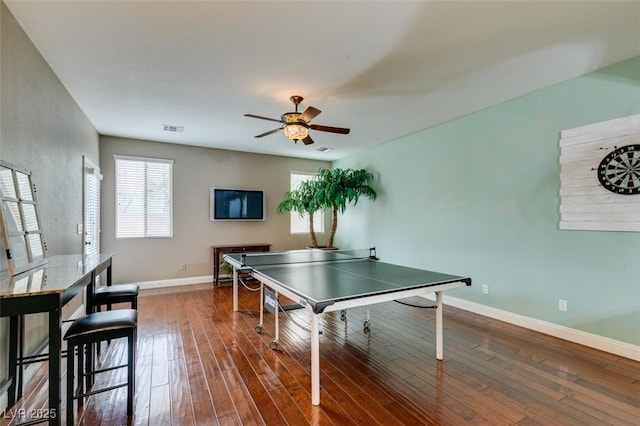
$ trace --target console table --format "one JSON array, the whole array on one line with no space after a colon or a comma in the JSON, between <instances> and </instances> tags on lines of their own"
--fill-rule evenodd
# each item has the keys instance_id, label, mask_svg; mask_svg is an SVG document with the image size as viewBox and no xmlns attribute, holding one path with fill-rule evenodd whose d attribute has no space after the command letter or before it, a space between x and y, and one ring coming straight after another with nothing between
<instances>
[{"instance_id":1,"label":"console table","mask_svg":"<svg viewBox=\"0 0 640 426\"><path fill-rule=\"evenodd\" d=\"M86 287L86 312L91 313L93 294L96 278L101 272L107 270L107 285L111 285L112 253L92 255L60 255L47 258L44 265L11 277L7 272L0 273L0 317L10 317L9 370L8 404L10 408L21 395L21 389L17 388L16 378L19 359L17 333L19 317L27 314L48 312L48 339L49 343L48 362L48 392L49 404L47 409L29 410L39 413L40 421L47 421L52 425L60 425L61 391L62 320L61 315L62 307ZM32 419L27 419L28 425L39 421Z\"/></svg>"},{"instance_id":2,"label":"console table","mask_svg":"<svg viewBox=\"0 0 640 426\"><path fill-rule=\"evenodd\" d=\"M265 252L270 251L271 244L261 243L256 244L234 245L220 245L212 246L213 252L213 282L218 285L220 282L219 276L220 272L221 257L223 254L230 253L257 252Z\"/></svg>"}]
</instances>

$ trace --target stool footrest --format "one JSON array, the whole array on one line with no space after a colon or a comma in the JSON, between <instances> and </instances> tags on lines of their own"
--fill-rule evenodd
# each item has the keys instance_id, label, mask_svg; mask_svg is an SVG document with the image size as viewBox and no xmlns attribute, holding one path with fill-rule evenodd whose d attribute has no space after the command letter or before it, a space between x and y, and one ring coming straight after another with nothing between
<instances>
[{"instance_id":1,"label":"stool footrest","mask_svg":"<svg viewBox=\"0 0 640 426\"><path fill-rule=\"evenodd\" d=\"M77 389L75 393L74 391L75 397L75 399L78 399L97 394L108 391L114 390L123 387L128 386L128 383L125 382L123 383L107 387L89 391L85 393L79 393L79 389Z\"/></svg>"},{"instance_id":2,"label":"stool footrest","mask_svg":"<svg viewBox=\"0 0 640 426\"><path fill-rule=\"evenodd\" d=\"M47 362L49 359L49 353L42 353L44 354L31 355L22 357L17 360L17 366L26 365L36 363ZM64 358L68 355L66 350L61 350L61 357Z\"/></svg>"},{"instance_id":3,"label":"stool footrest","mask_svg":"<svg viewBox=\"0 0 640 426\"><path fill-rule=\"evenodd\" d=\"M103 369L90 371L89 373L83 374L83 377L94 376L100 373L106 372L118 369L120 369L128 367L127 363L122 365L110 367Z\"/></svg>"}]
</instances>

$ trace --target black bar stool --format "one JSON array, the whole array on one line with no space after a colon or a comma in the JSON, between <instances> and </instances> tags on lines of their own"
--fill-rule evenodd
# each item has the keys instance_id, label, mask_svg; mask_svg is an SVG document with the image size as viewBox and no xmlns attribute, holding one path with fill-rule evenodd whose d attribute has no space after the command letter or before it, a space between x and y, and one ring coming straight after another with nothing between
<instances>
[{"instance_id":1,"label":"black bar stool","mask_svg":"<svg viewBox=\"0 0 640 426\"><path fill-rule=\"evenodd\" d=\"M137 318L137 311L133 309L120 309L89 314L74 321L63 337L67 342L67 424L71 426L74 424L74 400L78 400L78 407L83 406L85 397L127 386L127 414L130 419L133 414L133 404L135 384L135 369ZM128 355L126 364L106 368L98 370L93 364L91 355L85 358L85 351L90 353L94 344L99 344L103 341L124 337L128 338ZM95 390L89 388L89 383L93 383L93 378L96 374L117 369L127 367L127 382ZM76 349L78 358L76 372L75 361ZM77 388L75 381L77 376Z\"/></svg>"},{"instance_id":2,"label":"black bar stool","mask_svg":"<svg viewBox=\"0 0 640 426\"><path fill-rule=\"evenodd\" d=\"M116 285L108 285L95 288L93 298L92 304L95 311L101 312L101 307L106 305L107 311L112 311L112 305L118 303L129 303L131 309L137 309L137 299L139 291L139 286L135 284L118 284ZM101 349L98 343L97 350L99 356ZM109 339L106 343L110 343Z\"/></svg>"},{"instance_id":3,"label":"black bar stool","mask_svg":"<svg viewBox=\"0 0 640 426\"><path fill-rule=\"evenodd\" d=\"M96 311L100 312L102 306L106 305L109 312L112 308L112 305L118 303L130 303L131 309L137 309L137 299L139 291L139 286L135 284L117 284L98 287L94 290L93 303Z\"/></svg>"}]
</instances>

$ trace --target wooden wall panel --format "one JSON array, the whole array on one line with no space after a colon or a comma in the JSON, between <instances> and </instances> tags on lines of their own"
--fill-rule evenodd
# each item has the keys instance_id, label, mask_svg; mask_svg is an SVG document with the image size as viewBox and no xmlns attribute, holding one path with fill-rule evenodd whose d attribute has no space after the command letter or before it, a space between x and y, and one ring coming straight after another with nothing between
<instances>
[{"instance_id":1,"label":"wooden wall panel","mask_svg":"<svg viewBox=\"0 0 640 426\"><path fill-rule=\"evenodd\" d=\"M560 229L618 231L640 231L640 194L626 195L615 193L605 188L598 179L598 168L601 162L608 154L621 147L632 145L640 145L640 114L561 131L560 142ZM640 176L640 161L634 160L635 169ZM640 156L637 152L636 157Z\"/></svg>"}]
</instances>

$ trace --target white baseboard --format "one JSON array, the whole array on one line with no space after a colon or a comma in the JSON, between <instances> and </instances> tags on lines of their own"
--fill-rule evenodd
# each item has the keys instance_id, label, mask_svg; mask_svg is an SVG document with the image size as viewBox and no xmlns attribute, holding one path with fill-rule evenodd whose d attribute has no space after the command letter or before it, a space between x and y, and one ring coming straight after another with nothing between
<instances>
[{"instance_id":1,"label":"white baseboard","mask_svg":"<svg viewBox=\"0 0 640 426\"><path fill-rule=\"evenodd\" d=\"M213 275L206 275L208 276L188 277L175 279L163 280L148 281L142 282L134 282L129 284L134 284L138 285L141 290L150 290L184 286L196 284L209 283L213 283Z\"/></svg>"},{"instance_id":2,"label":"white baseboard","mask_svg":"<svg viewBox=\"0 0 640 426\"><path fill-rule=\"evenodd\" d=\"M579 344L634 360L640 362L640 346L627 343L586 332L506 311L469 301L445 295L442 302L448 305L512 324ZM434 301L435 296L431 297L426 297Z\"/></svg>"}]
</instances>

